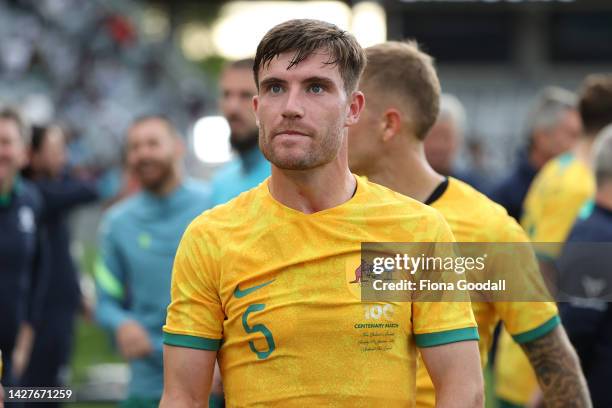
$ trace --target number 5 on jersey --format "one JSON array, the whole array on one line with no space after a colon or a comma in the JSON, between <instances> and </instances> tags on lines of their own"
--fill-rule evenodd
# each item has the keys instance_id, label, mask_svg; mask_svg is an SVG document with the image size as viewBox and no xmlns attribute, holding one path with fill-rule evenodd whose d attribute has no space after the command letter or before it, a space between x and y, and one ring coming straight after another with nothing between
<instances>
[{"instance_id":1,"label":"number 5 on jersey","mask_svg":"<svg viewBox=\"0 0 612 408\"><path fill-rule=\"evenodd\" d=\"M257 350L253 341L249 341L249 346L252 352L253 352L257 355L258 359L266 359L275 349L275 344L272 333L270 331L265 325L261 324L256 324L251 327L248 322L248 317L250 313L261 311L265 309L265 304L252 304L246 310L242 317L242 322L244 330L248 333L254 333L259 332L263 334L266 340L268 346L268 350L264 351Z\"/></svg>"}]
</instances>

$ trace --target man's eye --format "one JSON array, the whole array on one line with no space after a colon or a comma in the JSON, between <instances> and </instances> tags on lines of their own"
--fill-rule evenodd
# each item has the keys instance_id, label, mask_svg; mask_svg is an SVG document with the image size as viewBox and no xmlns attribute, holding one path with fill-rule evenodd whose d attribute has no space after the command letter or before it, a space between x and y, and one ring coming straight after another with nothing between
<instances>
[{"instance_id":1,"label":"man's eye","mask_svg":"<svg viewBox=\"0 0 612 408\"><path fill-rule=\"evenodd\" d=\"M282 87L279 85L271 85L269 89L272 94L277 94L281 92L282 91Z\"/></svg>"},{"instance_id":2,"label":"man's eye","mask_svg":"<svg viewBox=\"0 0 612 408\"><path fill-rule=\"evenodd\" d=\"M312 93L317 94L322 93L324 89L323 88L322 86L315 84L316 85L311 85L310 90Z\"/></svg>"}]
</instances>

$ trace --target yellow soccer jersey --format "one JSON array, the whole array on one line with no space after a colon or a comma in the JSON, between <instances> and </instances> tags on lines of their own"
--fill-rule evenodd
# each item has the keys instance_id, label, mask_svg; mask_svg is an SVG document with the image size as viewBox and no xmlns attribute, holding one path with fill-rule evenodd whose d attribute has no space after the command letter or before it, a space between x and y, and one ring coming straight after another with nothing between
<instances>
[{"instance_id":1,"label":"yellow soccer jersey","mask_svg":"<svg viewBox=\"0 0 612 408\"><path fill-rule=\"evenodd\" d=\"M449 178L447 186L443 185L433 194L428 203L442 213L449 224L457 242L529 242L526 234L514 219L508 215L505 209L460 180ZM549 302L493 302L489 303L473 302L472 306L477 323L480 337L479 346L483 368L486 363L492 340L493 332L500 318L517 342L531 341L549 332L559 324L556 305ZM417 376L417 408L435 407L435 396L433 384L421 360L419 360ZM538 267L521 272L532 273Z\"/></svg>"},{"instance_id":2,"label":"yellow soccer jersey","mask_svg":"<svg viewBox=\"0 0 612 408\"><path fill-rule=\"evenodd\" d=\"M189 226L178 249L173 274L171 302L164 331L164 341L167 345L217 350L228 407L268 406L293 407L318 406L353 407L412 407L415 395L416 346L425 347L478 338L470 302L442 303L438 302L362 303L355 272L361 265L361 242L454 242L451 231L439 212L416 201L358 177L356 194L344 204L312 214L305 214L282 205L269 194L267 181L227 203L205 212Z\"/></svg>"},{"instance_id":3,"label":"yellow soccer jersey","mask_svg":"<svg viewBox=\"0 0 612 408\"><path fill-rule=\"evenodd\" d=\"M571 153L566 153L551 161L544 166L533 182L527 194L524 206L524 213L521 223L533 243L552 242L563 243L583 206L595 193L595 179L591 170ZM537 380L527 358L520 347L512 341L507 333L501 333L496 366L496 392L499 397L517 404L526 404L537 389ZM538 256L544 259L555 259L559 252L553 246L540 247Z\"/></svg>"},{"instance_id":4,"label":"yellow soccer jersey","mask_svg":"<svg viewBox=\"0 0 612 408\"><path fill-rule=\"evenodd\" d=\"M526 196L524 207L524 214L521 223L532 242L554 242L563 243L566 238L582 207L595 193L595 180L592 170L585 164L570 153L566 153L546 164L535 178ZM556 258L557 252L537 254L545 257Z\"/></svg>"}]
</instances>

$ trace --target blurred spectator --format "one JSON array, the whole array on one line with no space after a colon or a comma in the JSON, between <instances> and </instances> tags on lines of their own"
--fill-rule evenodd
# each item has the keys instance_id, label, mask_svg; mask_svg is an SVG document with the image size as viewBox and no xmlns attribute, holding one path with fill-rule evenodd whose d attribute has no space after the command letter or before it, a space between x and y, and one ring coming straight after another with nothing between
<instances>
[{"instance_id":1,"label":"blurred spectator","mask_svg":"<svg viewBox=\"0 0 612 408\"><path fill-rule=\"evenodd\" d=\"M44 296L44 318L35 329L36 335L29 366L22 381L22 386L34 386L57 387L66 385L76 314L84 306L79 285L79 273L70 253L71 238L67 218L76 207L96 201L98 197L97 189L93 181L82 180L72 175L66 167L67 159L65 137L59 126L33 126L30 150L30 163L23 173L36 187L43 197L44 202L43 223L50 237L49 246L51 251L48 263L51 277L47 291ZM59 406L56 402L48 406Z\"/></svg>"},{"instance_id":2,"label":"blurred spectator","mask_svg":"<svg viewBox=\"0 0 612 408\"><path fill-rule=\"evenodd\" d=\"M103 182L105 184L114 182L118 182L119 187L113 190L118 192L103 204L105 209L135 194L141 190L140 182L136 173L129 166L127 162L127 152L122 148L121 159L121 167L117 169L114 169L106 173Z\"/></svg>"},{"instance_id":3,"label":"blurred spectator","mask_svg":"<svg viewBox=\"0 0 612 408\"><path fill-rule=\"evenodd\" d=\"M129 361L131 377L127 399L122 405L126 407L158 407L163 387L162 330L170 297L171 272L175 253L182 235L190 221L210 206L210 196L207 186L184 178L182 166L184 153L184 146L178 131L168 119L162 116L146 116L136 120L128 130L126 155L129 169L135 176L143 190L111 207L103 219L100 229L100 258L95 273L98 297L96 316L99 322L113 334L117 347L124 358Z\"/></svg>"},{"instance_id":4,"label":"blurred spectator","mask_svg":"<svg viewBox=\"0 0 612 408\"><path fill-rule=\"evenodd\" d=\"M448 94L442 94L440 101L440 111L436 122L425 139L425 151L427 159L436 172L446 176L451 176L459 179L471 185L478 190L482 192L486 191L487 187L487 181L484 176L473 171L458 169L456 163L457 156L463 148L464 142L464 135L466 127L466 114L463 105L454 95ZM482 149L482 145L476 147Z\"/></svg>"},{"instance_id":5,"label":"blurred spectator","mask_svg":"<svg viewBox=\"0 0 612 408\"><path fill-rule=\"evenodd\" d=\"M594 407L612 407L612 400L609 385L612 374L612 309L608 301L612 292L612 276L610 246L612 242L612 124L603 130L594 148L594 164L597 188L594 203L575 225L570 233L558 262L563 287L567 286L567 294L576 289L580 291L569 302L560 304L561 316L571 342L577 350L588 384ZM579 242L590 242L592 245L574 245ZM596 281L599 289L592 289Z\"/></svg>"},{"instance_id":6,"label":"blurred spectator","mask_svg":"<svg viewBox=\"0 0 612 408\"><path fill-rule=\"evenodd\" d=\"M232 147L238 153L239 158L227 164L216 173L211 182L212 190L212 204L215 205L227 202L239 194L256 186L270 175L270 165L259 149L258 142L259 131L256 123L252 105L252 100L257 91L253 76L253 59L245 59L231 63L225 67L221 76L220 86L221 90L220 109L229 123L231 132L230 141Z\"/></svg>"},{"instance_id":7,"label":"blurred spectator","mask_svg":"<svg viewBox=\"0 0 612 408\"><path fill-rule=\"evenodd\" d=\"M576 95L569 91L556 87L548 87L541 92L529 115L527 126L529 134L526 151L520 153L517 164L508 177L493 188L490 194L491 198L504 206L510 215L520 221L523 202L529 187L538 170L551 159L571 148L578 138L581 130L580 119L576 110Z\"/></svg>"},{"instance_id":8,"label":"blurred spectator","mask_svg":"<svg viewBox=\"0 0 612 408\"><path fill-rule=\"evenodd\" d=\"M592 74L587 76L583 82L579 95L578 108L583 127L581 134L571 150L547 162L538 173L529 188L524 204L524 212L521 223L532 242L562 243L566 240L569 232L581 210L595 194L596 186L595 177L592 170L592 148L602 129L612 122L612 74ZM526 404L538 390L537 381L522 350L507 334L503 333L500 339L496 369L496 392L500 399L516 404ZM550 287L556 287L558 283L551 280L555 277L551 265L558 258L560 248L551 245L537 249L537 253L544 278L551 283ZM516 377L517 371L523 374Z\"/></svg>"},{"instance_id":9,"label":"blurred spectator","mask_svg":"<svg viewBox=\"0 0 612 408\"><path fill-rule=\"evenodd\" d=\"M43 295L46 290L48 279L46 240L41 223L43 204L39 193L34 186L18 177L19 171L27 161L27 148L30 138L29 131L16 111L3 108L0 112L0 232L0 310L2 320L0 326L0 347L2 351L3 379L4 385L15 385L27 364L34 336L33 327L39 327L43 311Z\"/></svg>"}]
</instances>

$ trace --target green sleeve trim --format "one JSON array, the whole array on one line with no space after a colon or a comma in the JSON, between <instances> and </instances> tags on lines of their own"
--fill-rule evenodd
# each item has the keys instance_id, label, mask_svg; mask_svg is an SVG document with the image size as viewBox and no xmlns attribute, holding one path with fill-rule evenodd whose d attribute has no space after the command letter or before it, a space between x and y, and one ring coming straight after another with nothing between
<instances>
[{"instance_id":1,"label":"green sleeve trim","mask_svg":"<svg viewBox=\"0 0 612 408\"><path fill-rule=\"evenodd\" d=\"M94 276L96 281L101 288L105 292L117 299L123 299L124 294L123 287L121 283L112 273L106 266L100 256L96 261L94 267Z\"/></svg>"},{"instance_id":2,"label":"green sleeve trim","mask_svg":"<svg viewBox=\"0 0 612 408\"><path fill-rule=\"evenodd\" d=\"M531 330L512 336L516 343L522 344L530 342L542 337L552 331L556 327L560 324L560 319L558 315L556 315L541 325Z\"/></svg>"},{"instance_id":3,"label":"green sleeve trim","mask_svg":"<svg viewBox=\"0 0 612 408\"><path fill-rule=\"evenodd\" d=\"M421 348L438 346L462 341L479 340L479 335L476 327L467 327L469 328L456 329L434 333L420 334L415 334L416 345Z\"/></svg>"},{"instance_id":4,"label":"green sleeve trim","mask_svg":"<svg viewBox=\"0 0 612 408\"><path fill-rule=\"evenodd\" d=\"M536 257L539 261L547 262L551 263L555 262L556 258L554 256L541 251L535 251Z\"/></svg>"},{"instance_id":5,"label":"green sleeve trim","mask_svg":"<svg viewBox=\"0 0 612 408\"><path fill-rule=\"evenodd\" d=\"M164 332L163 335L163 343L167 345L190 348L196 349L209 350L214 351L219 350L221 343L222 339L212 339L194 336L187 335L175 334Z\"/></svg>"}]
</instances>

